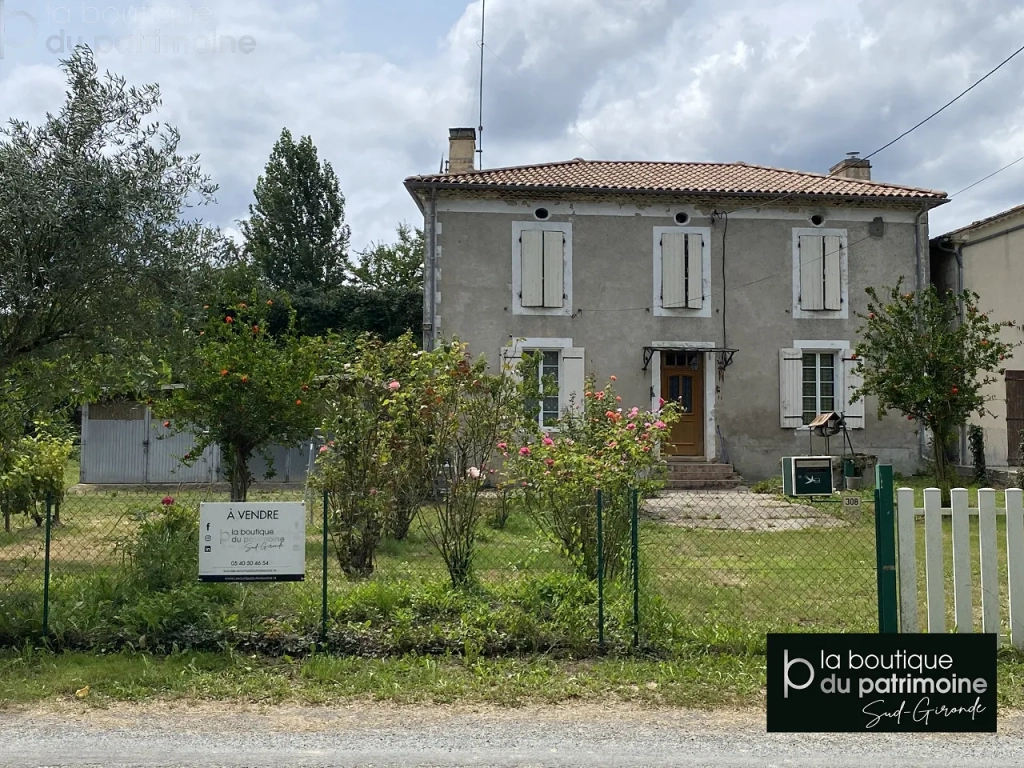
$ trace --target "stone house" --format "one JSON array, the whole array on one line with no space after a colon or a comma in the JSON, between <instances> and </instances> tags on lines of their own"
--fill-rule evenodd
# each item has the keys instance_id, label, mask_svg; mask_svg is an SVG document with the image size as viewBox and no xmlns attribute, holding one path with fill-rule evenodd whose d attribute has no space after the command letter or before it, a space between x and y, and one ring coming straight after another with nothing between
<instances>
[{"instance_id":1,"label":"stone house","mask_svg":"<svg viewBox=\"0 0 1024 768\"><path fill-rule=\"evenodd\" d=\"M590 161L585 160L474 170L475 130L452 129L447 172L406 178L405 185L424 215L426 240L424 342L429 349L438 339L458 337L497 368L502 359L514 361L526 350L542 352L543 373L557 376L560 396L546 400L540 418L547 422L581 395L586 374L601 382L614 373L623 404L657 407L661 398L678 401L686 412L664 450L702 467L706 487L735 485L732 465L748 481L779 474L781 456L806 455L812 447L808 424L820 411L844 412L854 448L905 471L917 469L924 445L916 425L892 416L878 420L873 402L851 401L849 394L860 384L851 355L866 302L865 287L892 285L901 275L914 287L928 282L928 211L946 201L946 193L871 181L871 164L854 156L843 160L826 175L735 163ZM824 452L823 438L815 438L814 453Z\"/></svg>"},{"instance_id":2,"label":"stone house","mask_svg":"<svg viewBox=\"0 0 1024 768\"><path fill-rule=\"evenodd\" d=\"M969 290L979 294L981 306L997 320L1021 320L1021 300L1017 290L1024 282L1024 205L1020 205L971 224L933 238L931 242L932 279L940 290ZM990 398L987 408L992 414L974 420L983 430L987 465L994 468L1018 467L1020 462L1021 433L1024 427L1024 351L1018 350L999 379L982 390ZM1011 343L1024 341L1024 331L1019 327L1002 329L1003 340ZM961 437L960 453L962 465L971 461L966 432Z\"/></svg>"}]
</instances>

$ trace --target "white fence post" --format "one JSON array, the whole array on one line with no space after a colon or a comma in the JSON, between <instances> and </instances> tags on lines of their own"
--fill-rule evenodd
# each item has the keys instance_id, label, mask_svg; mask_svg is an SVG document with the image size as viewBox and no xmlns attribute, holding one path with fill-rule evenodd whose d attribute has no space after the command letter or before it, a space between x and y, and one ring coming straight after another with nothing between
<instances>
[{"instance_id":1,"label":"white fence post","mask_svg":"<svg viewBox=\"0 0 1024 768\"><path fill-rule=\"evenodd\" d=\"M954 601L954 614L957 633L971 633L973 628L972 583L970 548L970 518L968 508L968 491L963 488L956 488L951 491L953 573Z\"/></svg>"},{"instance_id":2,"label":"white fence post","mask_svg":"<svg viewBox=\"0 0 1024 768\"><path fill-rule=\"evenodd\" d=\"M979 526L979 541L980 557L982 620L983 632L997 634L997 648L1000 640L998 567L996 525L996 491L990 488L978 490Z\"/></svg>"},{"instance_id":3,"label":"white fence post","mask_svg":"<svg viewBox=\"0 0 1024 768\"><path fill-rule=\"evenodd\" d=\"M1022 489L1009 489L1005 492L1006 500L1006 520L1007 556L1009 606L1010 641L1016 648L1024 648L1024 507L1022 507Z\"/></svg>"},{"instance_id":4,"label":"white fence post","mask_svg":"<svg viewBox=\"0 0 1024 768\"><path fill-rule=\"evenodd\" d=\"M900 488L897 492L898 571L900 600L900 631L906 633L918 633L917 560L915 522L916 514L914 490L909 488Z\"/></svg>"},{"instance_id":5,"label":"white fence post","mask_svg":"<svg viewBox=\"0 0 1024 768\"><path fill-rule=\"evenodd\" d=\"M941 492L939 488L928 488L924 490L925 528L925 563L928 633L945 633L945 601L943 575L943 546Z\"/></svg>"}]
</instances>

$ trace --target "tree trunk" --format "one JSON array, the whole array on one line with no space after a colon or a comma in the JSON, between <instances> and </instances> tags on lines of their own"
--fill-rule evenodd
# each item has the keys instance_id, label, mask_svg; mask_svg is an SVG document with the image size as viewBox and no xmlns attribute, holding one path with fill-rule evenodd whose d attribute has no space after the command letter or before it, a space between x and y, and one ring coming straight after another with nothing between
<instances>
[{"instance_id":1,"label":"tree trunk","mask_svg":"<svg viewBox=\"0 0 1024 768\"><path fill-rule=\"evenodd\" d=\"M951 490L953 486L952 468L948 460L946 448L949 441L949 435L941 431L933 430L933 453L935 467L934 471L936 481L941 493L942 504L945 508L951 506Z\"/></svg>"},{"instance_id":2,"label":"tree trunk","mask_svg":"<svg viewBox=\"0 0 1024 768\"><path fill-rule=\"evenodd\" d=\"M247 493L250 483L250 476L248 468L248 455L246 452L233 448L231 458L230 478L231 492L231 501L236 502L245 502L247 499Z\"/></svg>"}]
</instances>

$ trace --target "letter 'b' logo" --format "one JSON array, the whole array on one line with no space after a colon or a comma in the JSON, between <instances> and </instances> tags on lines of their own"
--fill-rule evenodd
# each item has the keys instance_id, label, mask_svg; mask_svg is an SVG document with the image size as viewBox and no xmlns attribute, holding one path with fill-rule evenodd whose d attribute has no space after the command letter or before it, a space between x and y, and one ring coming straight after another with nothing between
<instances>
[{"instance_id":1,"label":"letter 'b' logo","mask_svg":"<svg viewBox=\"0 0 1024 768\"><path fill-rule=\"evenodd\" d=\"M790 660L788 649L784 651L784 678L783 682L784 692L784 698L788 698L788 693L790 688L797 690L803 690L809 687L814 680L814 669L810 662L805 659L797 658ZM802 684L793 683L790 678L790 668L797 664L801 664L805 665L808 671L808 678L806 682Z\"/></svg>"},{"instance_id":2,"label":"letter 'b' logo","mask_svg":"<svg viewBox=\"0 0 1024 768\"><path fill-rule=\"evenodd\" d=\"M0 60L4 59L6 47L19 48L27 47L37 35L37 23L34 17L26 11L18 11L6 12L5 0L0 0Z\"/></svg>"}]
</instances>

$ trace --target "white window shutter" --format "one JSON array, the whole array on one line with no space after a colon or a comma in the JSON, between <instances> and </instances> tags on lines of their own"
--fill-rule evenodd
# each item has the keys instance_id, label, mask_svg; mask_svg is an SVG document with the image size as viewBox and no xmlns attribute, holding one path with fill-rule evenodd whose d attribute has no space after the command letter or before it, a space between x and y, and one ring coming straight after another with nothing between
<instances>
[{"instance_id":1,"label":"white window shutter","mask_svg":"<svg viewBox=\"0 0 1024 768\"><path fill-rule=\"evenodd\" d=\"M860 360L854 357L852 351L848 349L843 351L842 357L844 382L845 419L849 429L863 429L865 425L865 402L862 397L853 403L852 398L852 393L863 384L863 377L859 370Z\"/></svg>"},{"instance_id":2,"label":"white window shutter","mask_svg":"<svg viewBox=\"0 0 1024 768\"><path fill-rule=\"evenodd\" d=\"M562 365L562 380L564 384L560 390L560 410L563 411L573 405L576 410L582 410L584 401L585 379L585 373L584 348L565 348L562 353L561 359Z\"/></svg>"},{"instance_id":3,"label":"white window shutter","mask_svg":"<svg viewBox=\"0 0 1024 768\"><path fill-rule=\"evenodd\" d=\"M522 230L521 235L521 307L539 307L544 305L543 238L543 232L539 230Z\"/></svg>"},{"instance_id":4,"label":"white window shutter","mask_svg":"<svg viewBox=\"0 0 1024 768\"><path fill-rule=\"evenodd\" d=\"M824 297L823 306L825 310L841 310L841 265L842 245L840 236L829 235L823 238L824 258Z\"/></svg>"},{"instance_id":5,"label":"white window shutter","mask_svg":"<svg viewBox=\"0 0 1024 768\"><path fill-rule=\"evenodd\" d=\"M703 300L703 240L700 234L686 234L687 253L686 274L686 307L694 309L701 309Z\"/></svg>"},{"instance_id":6,"label":"white window shutter","mask_svg":"<svg viewBox=\"0 0 1024 768\"><path fill-rule=\"evenodd\" d=\"M785 428L797 428L803 426L802 391L802 365L803 355L801 350L793 348L782 348L779 353L780 391L780 427Z\"/></svg>"},{"instance_id":7,"label":"white window shutter","mask_svg":"<svg viewBox=\"0 0 1024 768\"><path fill-rule=\"evenodd\" d=\"M560 231L543 231L543 306L555 308L563 306L564 235L561 231Z\"/></svg>"},{"instance_id":8,"label":"white window shutter","mask_svg":"<svg viewBox=\"0 0 1024 768\"><path fill-rule=\"evenodd\" d=\"M809 236L801 235L798 242L800 262L800 308L804 310L824 310L824 301L823 280L824 266L822 258L823 237L816 235Z\"/></svg>"},{"instance_id":9,"label":"white window shutter","mask_svg":"<svg viewBox=\"0 0 1024 768\"><path fill-rule=\"evenodd\" d=\"M661 240L662 262L662 308L683 308L687 307L686 296L686 233L664 233Z\"/></svg>"}]
</instances>

